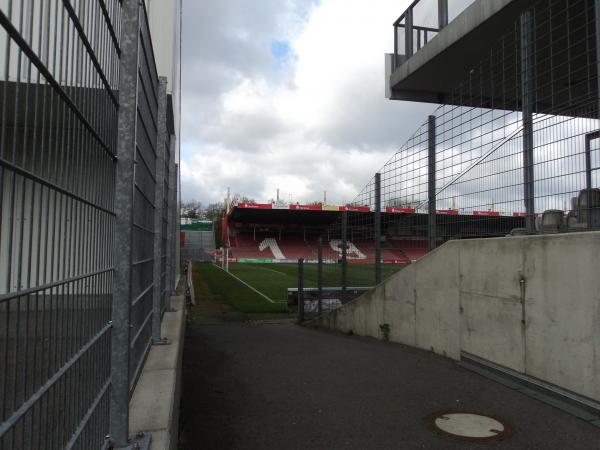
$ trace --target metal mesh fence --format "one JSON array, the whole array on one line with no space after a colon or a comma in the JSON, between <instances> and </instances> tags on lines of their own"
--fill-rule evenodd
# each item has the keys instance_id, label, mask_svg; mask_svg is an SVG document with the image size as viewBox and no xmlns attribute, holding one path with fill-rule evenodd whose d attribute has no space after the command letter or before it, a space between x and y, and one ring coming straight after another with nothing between
<instances>
[{"instance_id":1,"label":"metal mesh fence","mask_svg":"<svg viewBox=\"0 0 600 450\"><path fill-rule=\"evenodd\" d=\"M489 49L485 58L465 68L465 78L433 113L365 186L347 208L346 218L333 225L324 238L324 246L341 265L339 280L342 288L368 282L373 285L390 273L421 258L429 251L451 239L502 237L508 235L549 233L594 230L600 228L600 152L598 124L598 66L594 0L541 0L529 5L516 22ZM324 263L324 271L338 272ZM345 249L337 246L346 241Z\"/></svg>"},{"instance_id":2,"label":"metal mesh fence","mask_svg":"<svg viewBox=\"0 0 600 450\"><path fill-rule=\"evenodd\" d=\"M165 233L173 205L168 199L173 154L170 143L158 140L158 80L145 10L130 0L0 0L0 413L0 449L103 448L111 442L104 439L110 432L112 377L111 350L114 321L113 306L117 191L116 187L117 171L122 154L118 156L120 97L119 87L122 74L122 13L125 4L135 4L140 13L139 44L137 123L135 154L135 177L129 181L135 196L130 232L134 243L132 247L131 316L126 328L131 324L130 358L129 385L133 385L152 339L151 322L153 307L153 263L160 260L161 311L165 309L170 291L167 281L167 250L175 241ZM155 224L155 184L166 184L161 223ZM163 179L156 176L157 154L164 153ZM158 257L152 252L154 239L163 243Z\"/></svg>"},{"instance_id":3,"label":"metal mesh fence","mask_svg":"<svg viewBox=\"0 0 600 450\"><path fill-rule=\"evenodd\" d=\"M136 382L146 354L152 342L152 328L153 298L155 277L154 267L156 263L154 251L155 231L155 194L157 183L163 181L157 179L158 90L158 78L148 24L143 13L140 23L138 59L137 102L137 117L135 146L132 245L132 254L130 332L131 355L130 360L130 382L132 386Z\"/></svg>"}]
</instances>

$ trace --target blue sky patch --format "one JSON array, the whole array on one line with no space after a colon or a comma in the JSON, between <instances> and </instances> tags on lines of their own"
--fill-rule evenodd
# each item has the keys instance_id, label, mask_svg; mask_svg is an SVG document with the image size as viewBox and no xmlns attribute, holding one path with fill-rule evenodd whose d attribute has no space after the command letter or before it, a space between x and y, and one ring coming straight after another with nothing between
<instances>
[{"instance_id":1,"label":"blue sky patch","mask_svg":"<svg viewBox=\"0 0 600 450\"><path fill-rule=\"evenodd\" d=\"M290 55L291 50L290 45L288 41L273 41L271 44L271 52L274 57L279 61L285 61Z\"/></svg>"}]
</instances>

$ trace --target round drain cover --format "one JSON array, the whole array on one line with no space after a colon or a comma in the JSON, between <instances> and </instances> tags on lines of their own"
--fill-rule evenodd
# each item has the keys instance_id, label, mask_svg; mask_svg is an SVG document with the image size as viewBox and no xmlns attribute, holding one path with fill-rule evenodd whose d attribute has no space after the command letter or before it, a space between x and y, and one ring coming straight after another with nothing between
<instances>
[{"instance_id":1,"label":"round drain cover","mask_svg":"<svg viewBox=\"0 0 600 450\"><path fill-rule=\"evenodd\" d=\"M435 431L444 435L464 440L475 441L494 441L504 439L509 436L511 432L509 426L498 418L491 416L473 412L457 411L438 412L426 418L427 424Z\"/></svg>"}]
</instances>

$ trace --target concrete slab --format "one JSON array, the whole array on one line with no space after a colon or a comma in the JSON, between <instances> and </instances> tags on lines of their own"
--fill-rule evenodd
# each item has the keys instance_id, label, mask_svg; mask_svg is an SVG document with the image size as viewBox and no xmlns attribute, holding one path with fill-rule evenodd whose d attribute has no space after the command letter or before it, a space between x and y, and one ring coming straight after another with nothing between
<instances>
[{"instance_id":1,"label":"concrete slab","mask_svg":"<svg viewBox=\"0 0 600 450\"><path fill-rule=\"evenodd\" d=\"M587 450L597 448L600 441L600 429L560 410L459 367L454 361L428 352L374 339L322 331L291 325L261 325L255 326L228 324L212 326L189 326L186 338L184 364L180 450L213 449L410 449L453 450L494 448L501 449ZM469 411L500 418L513 428L513 436L503 441L478 445L440 436L429 429L423 420L434 413L449 410Z\"/></svg>"},{"instance_id":2,"label":"concrete slab","mask_svg":"<svg viewBox=\"0 0 600 450\"><path fill-rule=\"evenodd\" d=\"M166 429L172 412L170 402L167 400L173 396L175 388L175 374L173 370L144 370L139 380L130 404L130 431L133 433L140 431L148 431Z\"/></svg>"}]
</instances>

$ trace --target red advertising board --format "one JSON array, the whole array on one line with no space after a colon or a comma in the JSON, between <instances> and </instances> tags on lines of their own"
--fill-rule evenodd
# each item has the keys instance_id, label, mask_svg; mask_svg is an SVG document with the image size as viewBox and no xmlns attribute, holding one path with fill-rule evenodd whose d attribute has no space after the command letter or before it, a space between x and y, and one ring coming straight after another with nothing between
<instances>
[{"instance_id":1,"label":"red advertising board","mask_svg":"<svg viewBox=\"0 0 600 450\"><path fill-rule=\"evenodd\" d=\"M436 210L436 214L445 215L458 215L458 210Z\"/></svg>"},{"instance_id":2,"label":"red advertising board","mask_svg":"<svg viewBox=\"0 0 600 450\"><path fill-rule=\"evenodd\" d=\"M345 205L347 206L340 206L340 211L359 212L369 212L371 211L370 207L360 207L349 205Z\"/></svg>"},{"instance_id":3,"label":"red advertising board","mask_svg":"<svg viewBox=\"0 0 600 450\"><path fill-rule=\"evenodd\" d=\"M500 216L500 212L498 211L473 211L473 215L478 216L491 216L496 217Z\"/></svg>"},{"instance_id":4,"label":"red advertising board","mask_svg":"<svg viewBox=\"0 0 600 450\"><path fill-rule=\"evenodd\" d=\"M386 213L390 213L407 214L412 214L416 212L416 209L412 208L407 208L391 207L387 207L386 209Z\"/></svg>"},{"instance_id":5,"label":"red advertising board","mask_svg":"<svg viewBox=\"0 0 600 450\"><path fill-rule=\"evenodd\" d=\"M305 210L318 211L322 211L322 206L320 205L303 205L291 204L289 207L290 210Z\"/></svg>"},{"instance_id":6,"label":"red advertising board","mask_svg":"<svg viewBox=\"0 0 600 450\"><path fill-rule=\"evenodd\" d=\"M237 207L240 208L261 209L272 209L272 204L268 204L248 203L244 203L242 202L237 204Z\"/></svg>"}]
</instances>

